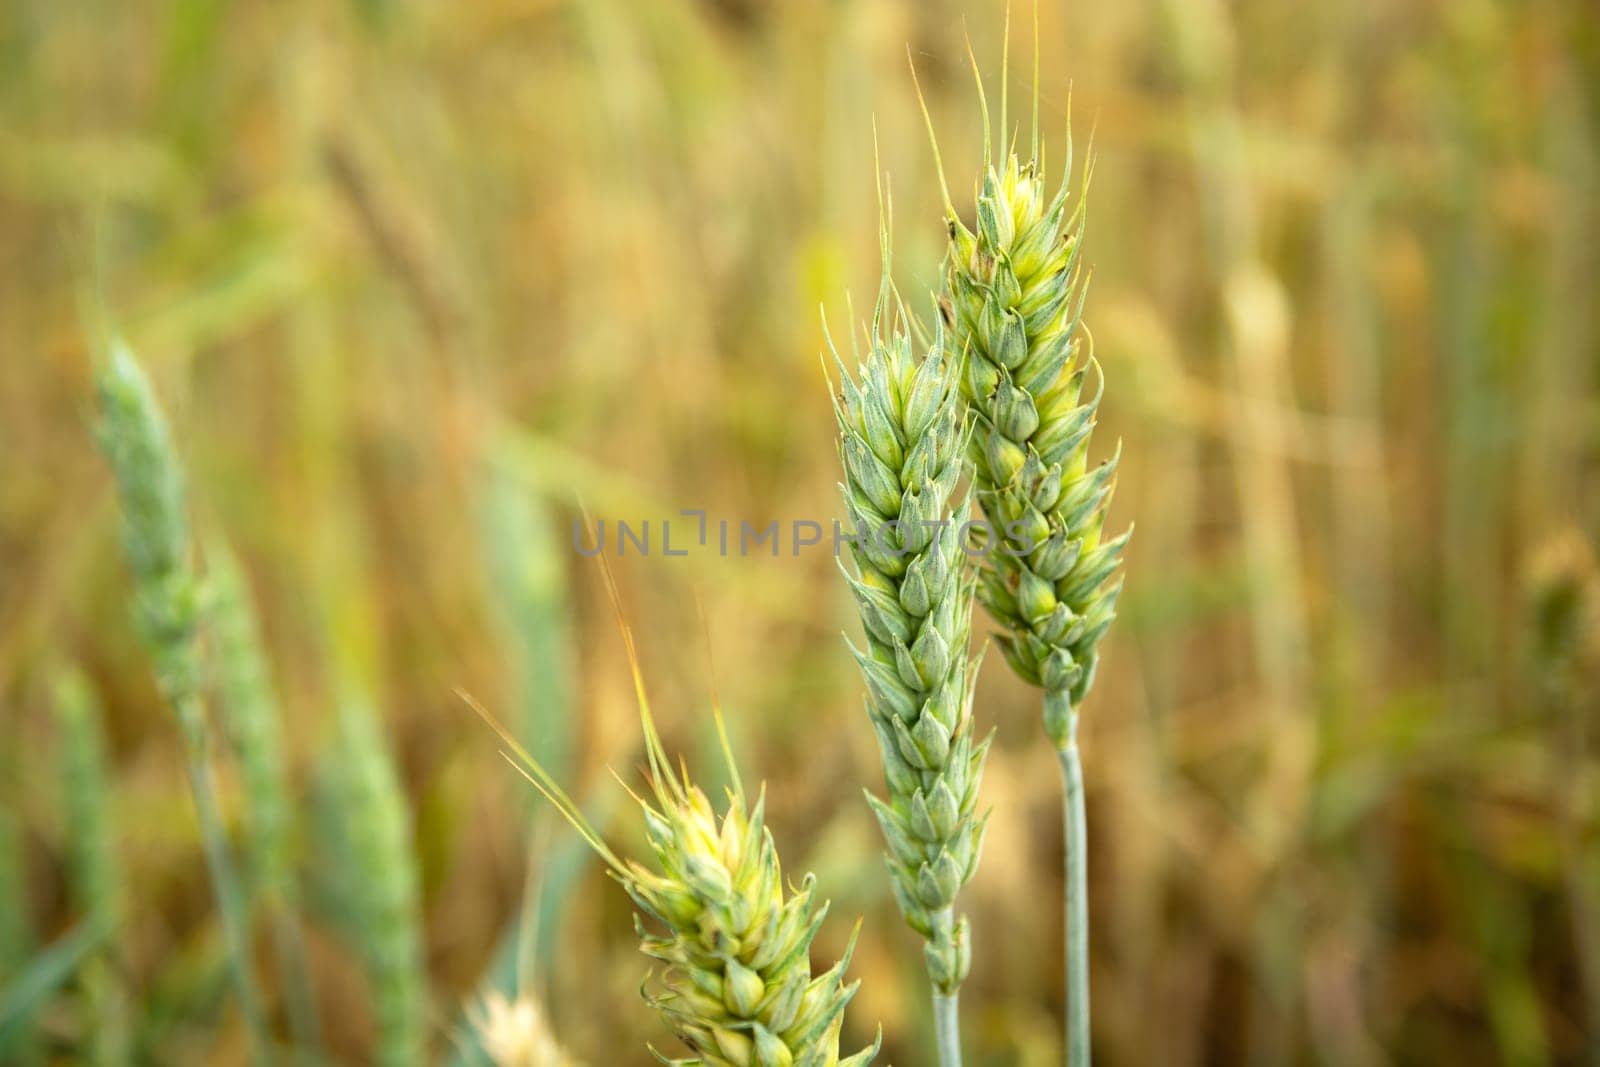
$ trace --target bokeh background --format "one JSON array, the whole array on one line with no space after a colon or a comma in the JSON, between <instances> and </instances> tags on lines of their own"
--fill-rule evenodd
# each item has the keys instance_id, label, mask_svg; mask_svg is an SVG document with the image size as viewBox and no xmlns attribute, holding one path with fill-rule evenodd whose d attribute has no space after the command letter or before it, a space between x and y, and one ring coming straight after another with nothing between
<instances>
[{"instance_id":1,"label":"bokeh background","mask_svg":"<svg viewBox=\"0 0 1600 1067\"><path fill-rule=\"evenodd\" d=\"M489 985L522 983L576 1059L641 1065L662 1031L636 998L643 973L624 896L539 806L453 691L466 688L530 739L616 841L636 846L639 827L609 767L631 781L642 757L622 646L596 566L571 549L579 499L599 519L661 522L686 507L761 526L840 513L818 306L842 334L877 286L874 139L893 194L897 279L914 301L937 283L943 236L936 174L906 63L914 54L957 201L965 204L982 152L966 39L998 96L1004 7L979 0L8 1L0 13L0 989L76 927L58 675L79 668L106 729L105 789L125 914L102 950L138 1062L238 1062L245 1049L171 715L161 704L131 623L110 478L93 445L89 305L98 299L151 371L188 469L196 524L209 545L231 544L258 609L287 741L299 904L328 1057L357 1064L374 1055L373 993L350 946L349 871L330 774L359 755L393 763L415 883L421 945L432 1056L472 1058L462 1005ZM1095 454L1123 448L1113 524L1137 523L1122 606L1086 716L1096 1048L1104 1064L1600 1063L1600 583L1594 552L1600 525L1600 18L1588 2L1043 0L1038 17L1043 125L1058 164L1070 85L1079 152L1094 131L1088 318L1108 378ZM894 913L862 787L880 785L855 670L838 634L857 625L829 553L666 558L613 559L668 745L716 783L710 693L719 691L747 777L768 782L770 819L790 871L815 870L834 911L817 953L831 959L862 915L851 1048L883 1023L887 1063L930 1062L919 947ZM992 658L978 692L979 715L999 731L983 793L995 813L980 873L966 896L978 950L963 998L969 1063L1059 1062L1059 783L1032 694ZM68 973L32 1002L15 1062L77 1062L94 1030L94 988ZM261 930L261 979L279 1036L292 991ZM217 747L229 823L249 823L238 753ZM1013 26L1012 114L1028 96L1029 5ZM380 728L365 736L339 727L348 705L370 707Z\"/></svg>"}]
</instances>

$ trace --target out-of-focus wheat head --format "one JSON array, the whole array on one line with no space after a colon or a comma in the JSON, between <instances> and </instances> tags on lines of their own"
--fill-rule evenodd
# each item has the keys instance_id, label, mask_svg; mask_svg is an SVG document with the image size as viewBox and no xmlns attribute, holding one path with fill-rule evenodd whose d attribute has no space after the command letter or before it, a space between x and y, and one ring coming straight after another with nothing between
<instances>
[{"instance_id":1,"label":"out-of-focus wheat head","mask_svg":"<svg viewBox=\"0 0 1600 1067\"><path fill-rule=\"evenodd\" d=\"M253 889L276 902L292 900L295 894L292 846L293 800L289 787L281 717L244 574L228 546L219 540L208 543L206 554L219 703L224 730L238 763L248 802L246 808Z\"/></svg>"},{"instance_id":2,"label":"out-of-focus wheat head","mask_svg":"<svg viewBox=\"0 0 1600 1067\"><path fill-rule=\"evenodd\" d=\"M182 470L173 449L168 428L142 369L124 344L115 341L101 369L97 383L100 413L97 438L117 481L122 518L122 539L134 585L134 606L140 632L150 651L158 682L179 713L185 729L192 732L201 728L189 711L202 683L198 638L202 621L202 589L193 567Z\"/></svg>"},{"instance_id":3,"label":"out-of-focus wheat head","mask_svg":"<svg viewBox=\"0 0 1600 1067\"><path fill-rule=\"evenodd\" d=\"M918 361L903 311L891 297L886 276L867 341L867 356L852 378L834 351L842 386L835 405L845 477L844 498L857 538L851 545L856 574L842 567L863 619L867 650L851 647L867 682L867 711L878 736L889 794L888 803L867 794L888 842L891 885L907 922L926 940L925 953L931 979L941 995L956 992L971 966L968 921L952 917L957 893L975 874L985 825L975 810L987 742L974 743L970 685L977 666L968 656L974 585L957 532L971 517L970 497L955 500L967 440L956 373L939 328L925 357Z\"/></svg>"},{"instance_id":4,"label":"out-of-focus wheat head","mask_svg":"<svg viewBox=\"0 0 1600 1067\"><path fill-rule=\"evenodd\" d=\"M995 539L980 572L979 598L1009 632L997 637L1007 661L1022 678L1046 690L1046 729L1058 747L1065 743L1072 716L1093 683L1099 641L1113 618L1122 580L1112 578L1130 533L1105 540L1102 535L1117 459L1089 469L1088 448L1103 383L1088 331L1079 327L1087 281L1080 262L1091 161L1075 206L1068 215L1071 139L1057 191L1048 193L1038 152L1025 162L1011 152L1002 164L989 163L976 191L976 233L949 207L944 318L963 357L962 390L975 416L972 450L977 498ZM1089 370L1094 371L1094 393L1084 396Z\"/></svg>"},{"instance_id":5,"label":"out-of-focus wheat head","mask_svg":"<svg viewBox=\"0 0 1600 1067\"><path fill-rule=\"evenodd\" d=\"M331 783L342 828L341 858L346 867L350 936L364 963L378 1029L376 1061L386 1067L405 1067L429 1062L428 984L423 947L420 878L414 851L410 810L375 708L360 696L350 695L339 709L338 759L332 763Z\"/></svg>"},{"instance_id":6,"label":"out-of-focus wheat head","mask_svg":"<svg viewBox=\"0 0 1600 1067\"><path fill-rule=\"evenodd\" d=\"M525 994L512 999L497 991L489 991L468 1015L478 1036L479 1043L495 1067L573 1067L574 1062L557 1041L538 1001Z\"/></svg>"}]
</instances>

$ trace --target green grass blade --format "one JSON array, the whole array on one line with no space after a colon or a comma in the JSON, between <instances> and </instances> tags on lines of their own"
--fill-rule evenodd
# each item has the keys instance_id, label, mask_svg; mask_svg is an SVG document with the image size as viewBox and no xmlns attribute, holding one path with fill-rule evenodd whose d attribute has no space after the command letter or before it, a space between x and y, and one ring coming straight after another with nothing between
<instances>
[{"instance_id":1,"label":"green grass blade","mask_svg":"<svg viewBox=\"0 0 1600 1067\"><path fill-rule=\"evenodd\" d=\"M27 967L0 990L0 1048L6 1048L13 1039L14 1032L26 1025L32 1014L54 993L69 981L81 963L103 943L107 930L102 921L84 920L34 957Z\"/></svg>"}]
</instances>

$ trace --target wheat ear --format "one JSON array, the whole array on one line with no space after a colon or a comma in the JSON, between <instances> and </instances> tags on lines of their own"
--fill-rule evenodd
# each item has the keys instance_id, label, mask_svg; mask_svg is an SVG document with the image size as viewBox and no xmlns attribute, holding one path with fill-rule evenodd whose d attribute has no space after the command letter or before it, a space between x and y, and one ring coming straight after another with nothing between
<instances>
[{"instance_id":1,"label":"wheat ear","mask_svg":"<svg viewBox=\"0 0 1600 1067\"><path fill-rule=\"evenodd\" d=\"M576 1067L575 1061L560 1045L552 1031L540 1002L527 992L513 999L496 990L490 990L468 1010L468 1019L476 1032L477 1042L494 1067Z\"/></svg>"},{"instance_id":2,"label":"wheat ear","mask_svg":"<svg viewBox=\"0 0 1600 1067\"><path fill-rule=\"evenodd\" d=\"M207 573L212 589L212 625L221 723L238 765L246 798L245 841L254 898L268 913L278 965L283 975L287 1013L294 1036L305 1051L321 1047L321 1035L312 980L298 914L299 894L295 872L294 805L286 759L283 720L245 576L227 544L219 539L208 544Z\"/></svg>"},{"instance_id":3,"label":"wheat ear","mask_svg":"<svg viewBox=\"0 0 1600 1067\"><path fill-rule=\"evenodd\" d=\"M339 700L337 757L329 767L334 813L337 819L341 857L348 865L346 889L349 930L363 963L377 1021L376 1062L386 1067L410 1067L428 1062L428 991L423 953L420 891L410 815L392 758L384 742L376 710L353 683L344 683L346 690Z\"/></svg>"},{"instance_id":4,"label":"wheat ear","mask_svg":"<svg viewBox=\"0 0 1600 1067\"><path fill-rule=\"evenodd\" d=\"M651 853L650 863L614 852L563 789L507 730L467 697L468 701L499 735L513 763L594 849L639 909L635 922L642 952L667 966L659 980L643 985L642 996L695 1058L673 1061L652 1050L662 1063L714 1067L866 1067L877 1053L878 1043L841 1060L838 1047L844 1012L860 983L844 981L856 937L837 963L814 976L809 952L829 907L815 899L815 878L808 873L797 888L785 886L772 833L763 825L764 791L750 805L717 715L731 782L720 818L705 793L670 762L654 725L629 631L618 610L634 680L647 755L649 799L638 797Z\"/></svg>"},{"instance_id":5,"label":"wheat ear","mask_svg":"<svg viewBox=\"0 0 1600 1067\"><path fill-rule=\"evenodd\" d=\"M221 819L210 751L211 739L202 686L201 634L205 591L193 565L193 553L185 507L183 476L162 414L141 368L125 345L115 341L98 374L99 442L115 476L121 508L123 546L133 581L136 623L151 659L159 687L177 718L208 866L229 949L232 974L255 1060L265 1062L269 1055L242 892Z\"/></svg>"}]
</instances>

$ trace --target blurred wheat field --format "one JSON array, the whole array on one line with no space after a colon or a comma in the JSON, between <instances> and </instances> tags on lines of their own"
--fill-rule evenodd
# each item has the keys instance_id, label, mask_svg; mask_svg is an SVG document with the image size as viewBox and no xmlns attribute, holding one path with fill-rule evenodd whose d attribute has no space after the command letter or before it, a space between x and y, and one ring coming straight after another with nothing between
<instances>
[{"instance_id":1,"label":"blurred wheat field","mask_svg":"<svg viewBox=\"0 0 1600 1067\"><path fill-rule=\"evenodd\" d=\"M663 1034L637 997L643 973L626 898L534 798L454 690L496 709L615 838L638 839L622 788L642 761L628 667L596 566L572 544L580 515L657 524L687 508L759 527L841 515L818 305L841 333L877 286L874 146L893 193L898 281L914 305L937 283L944 245L938 181L905 59L914 55L953 190L964 194L982 153L966 38L985 72L1001 69L1001 0L563 0L8 3L0 18L0 1062L241 1063L247 1049L174 731L131 625L111 482L93 441L89 304L103 304L143 360L170 415L208 567L230 545L282 716L289 906L303 921L307 984L274 951L273 900L254 908L260 977L274 1034L306 1012L333 1063L376 1058L383 1015L364 960L418 957L417 1025L431 1061L482 1062L463 1026L468 1002L490 986L534 989L555 1032L577 1060L644 1064ZM1269 0L1039 4L1043 123L1054 146L1094 129L1087 316L1107 378L1098 448L1124 448L1113 523L1136 522L1126 593L1085 718L1097 1053L1105 1064L1600 1063L1600 16L1583 0L1278 4ZM714 688L746 774L768 782L768 818L793 878L813 869L836 917L815 947L830 962L863 916L846 1045L884 1029L884 1063L930 1063L919 947L896 915L862 789L880 776L854 665L839 639L854 610L829 552L662 555L613 558L667 744L715 784ZM981 869L966 895L976 943L964 1038L974 1064L1059 1063L1060 865L1056 773L1031 693L994 662L979 685L978 715L999 729L982 797L995 812ZM223 810L237 842L253 831L252 764L218 743ZM70 975L19 1000L43 953L77 949ZM388 897L351 874L366 853L397 879ZM369 930L375 907L421 942ZM351 843L353 810L383 827ZM1032 45L1018 16L1012 59Z\"/></svg>"}]
</instances>

